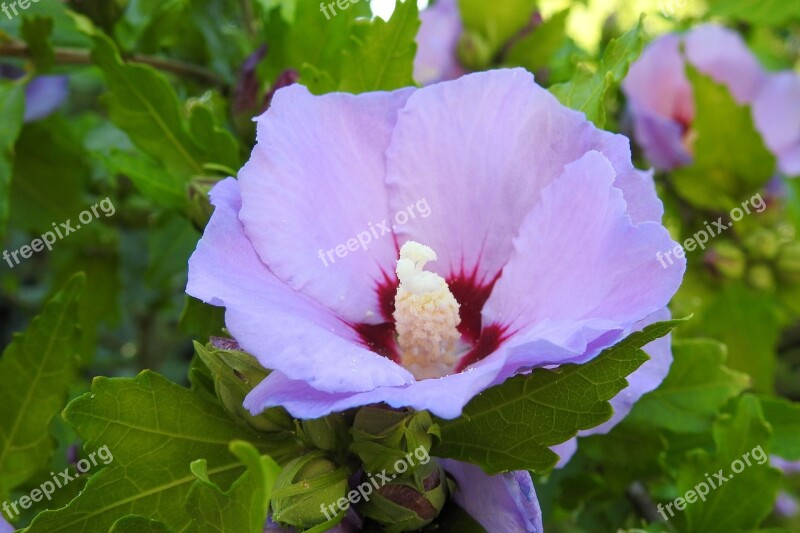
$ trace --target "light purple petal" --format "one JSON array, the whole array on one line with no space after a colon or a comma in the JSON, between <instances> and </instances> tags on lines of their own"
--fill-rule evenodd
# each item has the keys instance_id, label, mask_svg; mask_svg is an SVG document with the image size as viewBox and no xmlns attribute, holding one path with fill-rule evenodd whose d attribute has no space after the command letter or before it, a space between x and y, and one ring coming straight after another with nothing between
<instances>
[{"instance_id":1,"label":"light purple petal","mask_svg":"<svg viewBox=\"0 0 800 533\"><path fill-rule=\"evenodd\" d=\"M33 78L27 85L25 90L26 96L24 122L29 123L44 118L52 113L64 103L69 93L69 82L67 76L53 75L46 75Z\"/></svg>"},{"instance_id":2,"label":"light purple petal","mask_svg":"<svg viewBox=\"0 0 800 533\"><path fill-rule=\"evenodd\" d=\"M718 83L725 84L739 104L752 103L764 82L766 75L753 54L737 32L717 25L708 24L695 27L685 36L685 54L690 63L703 73L710 76ZM657 84L661 80L654 80Z\"/></svg>"},{"instance_id":3,"label":"light purple petal","mask_svg":"<svg viewBox=\"0 0 800 533\"><path fill-rule=\"evenodd\" d=\"M579 113L565 108L547 91L536 85L531 74L521 69L506 69L468 75L454 81L426 87L412 94L398 119L396 130L387 154L388 181L392 213L423 200L428 201L430 217L412 219L397 231L399 241L414 240L432 247L440 259L429 268L445 276L476 272L478 281L491 281L503 268L513 249L512 241L524 219L537 203L544 188L561 175L565 166L592 150L599 150L608 158L624 185L641 189L631 193L631 202L636 204L635 216L645 219L660 218L662 207L656 196L645 192L651 185L636 175L630 160L630 150L627 138L598 130Z\"/></svg>"},{"instance_id":4,"label":"light purple petal","mask_svg":"<svg viewBox=\"0 0 800 533\"><path fill-rule=\"evenodd\" d=\"M321 417L333 412L338 412L363 405L383 402L395 408L410 407L419 410L428 410L435 415L449 420L460 416L463 408L473 397L485 389L506 379L509 374L503 374L503 352L498 352L492 357L488 358L468 371L436 379L423 380L401 387L380 387L364 392L348 392L332 393L319 390L302 381L290 379L280 372L273 372L250 392L244 402L244 407L254 414L274 406L283 406L295 417L304 419Z\"/></svg>"},{"instance_id":5,"label":"light purple petal","mask_svg":"<svg viewBox=\"0 0 800 533\"><path fill-rule=\"evenodd\" d=\"M427 85L437 82L455 79L466 73L457 58L457 44L463 28L456 0L438 0L434 5L424 10L420 14L421 24L416 38L417 46L417 52L414 63L414 79L422 85Z\"/></svg>"},{"instance_id":6,"label":"light purple petal","mask_svg":"<svg viewBox=\"0 0 800 533\"><path fill-rule=\"evenodd\" d=\"M690 85L685 74L685 64L680 52L681 37L677 35L666 35L654 41L647 46L639 59L632 64L622 86L628 100L633 121L636 140L643 148L648 161L659 169L668 170L687 164L691 161L691 157L682 144L683 128L681 123L688 123L694 118L694 104Z\"/></svg>"},{"instance_id":7,"label":"light purple petal","mask_svg":"<svg viewBox=\"0 0 800 533\"><path fill-rule=\"evenodd\" d=\"M238 182L230 177L213 188L211 197L216 209L196 250L189 262L189 279L187 290L189 294L210 304L226 307L226 325L244 350L254 355L266 368L279 370L294 379L303 380L322 390L368 391L380 386L402 385L413 380L413 376L400 366L362 347L351 328L327 308L286 286L261 262L243 231L238 215L241 201Z\"/></svg>"},{"instance_id":8,"label":"light purple petal","mask_svg":"<svg viewBox=\"0 0 800 533\"><path fill-rule=\"evenodd\" d=\"M564 174L543 192L541 201L526 219L514 244L515 249L483 310L484 323L496 323L508 326L512 332L530 340L529 331L544 322L592 320L608 321L602 326L608 329L628 330L634 323L665 307L680 285L685 268L685 260L665 270L657 260L657 254L676 246L666 229L655 221L634 225L626 212L627 206L619 189L613 187L615 174L610 162L600 152L590 152L578 161L566 167ZM529 363L540 364L541 354L531 351ZM511 345L518 342L512 336Z\"/></svg>"},{"instance_id":9,"label":"light purple petal","mask_svg":"<svg viewBox=\"0 0 800 533\"><path fill-rule=\"evenodd\" d=\"M0 533L13 533L16 529L8 523L2 515L0 515Z\"/></svg>"},{"instance_id":10,"label":"light purple petal","mask_svg":"<svg viewBox=\"0 0 800 533\"><path fill-rule=\"evenodd\" d=\"M792 72L785 72L770 76L753 104L753 113L756 126L762 135L767 146L777 157L780 171L791 177L800 175L800 76Z\"/></svg>"},{"instance_id":11,"label":"light purple petal","mask_svg":"<svg viewBox=\"0 0 800 533\"><path fill-rule=\"evenodd\" d=\"M541 511L529 472L519 471L490 476L474 465L451 460L440 460L441 464L455 480L458 486L454 494L454 500L489 532L519 532L542 533L543 529Z\"/></svg>"},{"instance_id":12,"label":"light purple petal","mask_svg":"<svg viewBox=\"0 0 800 533\"><path fill-rule=\"evenodd\" d=\"M691 87L685 74L685 63L680 51L682 40L680 35L669 34L655 40L647 46L641 55L631 66L622 86L627 97L631 103L641 109L662 117L672 119L691 119L694 115L694 108Z\"/></svg>"},{"instance_id":13,"label":"light purple petal","mask_svg":"<svg viewBox=\"0 0 800 533\"><path fill-rule=\"evenodd\" d=\"M383 321L373 286L387 273L393 273L398 251L390 227L388 234L379 227L389 218L388 199L385 183L385 151L389 143L398 110L406 102L410 89L387 93L370 93L356 96L338 93L315 97L302 85L293 85L277 92L269 110L258 119L258 142L247 165L240 171L243 204L240 216L247 235L261 258L278 278L333 310L341 317L354 323L378 323ZM365 250L357 241L368 241Z\"/></svg>"}]
</instances>

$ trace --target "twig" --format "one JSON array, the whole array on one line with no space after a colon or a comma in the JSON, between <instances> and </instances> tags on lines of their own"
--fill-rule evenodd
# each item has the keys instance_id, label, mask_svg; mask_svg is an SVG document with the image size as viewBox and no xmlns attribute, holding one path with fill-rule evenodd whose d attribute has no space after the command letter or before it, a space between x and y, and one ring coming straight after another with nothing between
<instances>
[{"instance_id":1,"label":"twig","mask_svg":"<svg viewBox=\"0 0 800 533\"><path fill-rule=\"evenodd\" d=\"M128 61L149 65L159 70L182 76L193 78L198 81L212 84L221 87L226 85L225 81L216 73L199 66L179 61L137 54L125 56ZM90 51L85 49L54 47L55 58L57 63L61 64L92 65ZM26 44L18 42L10 42L8 43L0 43L0 57L10 57L27 58L31 57L30 49Z\"/></svg>"}]
</instances>

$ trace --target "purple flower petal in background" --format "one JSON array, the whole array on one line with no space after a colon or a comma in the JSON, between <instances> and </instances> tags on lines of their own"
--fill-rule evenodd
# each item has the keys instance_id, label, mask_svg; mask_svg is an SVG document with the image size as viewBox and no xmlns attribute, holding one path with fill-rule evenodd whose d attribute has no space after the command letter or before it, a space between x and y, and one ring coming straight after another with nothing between
<instances>
[{"instance_id":1,"label":"purple flower petal in background","mask_svg":"<svg viewBox=\"0 0 800 533\"><path fill-rule=\"evenodd\" d=\"M457 58L457 46L463 28L456 0L438 0L435 4L420 13L421 25L417 34L417 53L414 64L414 79L423 86L438 82L455 79L466 73Z\"/></svg>"},{"instance_id":2,"label":"purple flower petal in background","mask_svg":"<svg viewBox=\"0 0 800 533\"><path fill-rule=\"evenodd\" d=\"M69 84L67 76L49 75L35 77L31 80L26 88L26 106L24 118L25 123L32 122L49 116L65 102L69 93Z\"/></svg>"},{"instance_id":3,"label":"purple flower petal in background","mask_svg":"<svg viewBox=\"0 0 800 533\"><path fill-rule=\"evenodd\" d=\"M770 457L770 465L781 470L786 474L792 475L795 474L800 474L800 461L789 461L774 455Z\"/></svg>"},{"instance_id":4,"label":"purple flower petal in background","mask_svg":"<svg viewBox=\"0 0 800 533\"><path fill-rule=\"evenodd\" d=\"M780 491L776 500L774 509L777 514L789 518L793 517L800 512L800 505L792 495L785 491Z\"/></svg>"},{"instance_id":5,"label":"purple flower petal in background","mask_svg":"<svg viewBox=\"0 0 800 533\"><path fill-rule=\"evenodd\" d=\"M738 103L754 105L767 84L768 76L737 32L711 24L696 27L685 34L668 34L652 42L632 66L622 86L628 99L637 142L642 146L648 159L657 169L670 170L690 163L692 159L691 150L692 124L695 114L692 90L685 72L686 62L728 88ZM800 133L794 132L794 138L787 141L787 134L771 131L777 124L768 117L770 110L764 110L765 118L759 121L754 110L756 124L770 147L774 149L773 144L786 150L793 139L800 147ZM794 98L786 88L777 86L773 89L784 98Z\"/></svg>"},{"instance_id":6,"label":"purple flower petal in background","mask_svg":"<svg viewBox=\"0 0 800 533\"><path fill-rule=\"evenodd\" d=\"M0 533L13 533L16 529L8 523L2 515L0 515Z\"/></svg>"},{"instance_id":7,"label":"purple flower petal in background","mask_svg":"<svg viewBox=\"0 0 800 533\"><path fill-rule=\"evenodd\" d=\"M477 466L452 460L441 460L442 465L455 480L458 486L454 494L454 500L489 532L522 532L539 533L543 532L542 515L530 474L522 471L489 476Z\"/></svg>"},{"instance_id":8,"label":"purple flower petal in background","mask_svg":"<svg viewBox=\"0 0 800 533\"><path fill-rule=\"evenodd\" d=\"M25 105L24 122L29 123L49 116L65 102L69 94L69 80L67 76L57 75L43 75L35 77L28 82L25 91L26 98ZM24 76L24 70L8 65L0 65L0 78L18 79Z\"/></svg>"},{"instance_id":9,"label":"purple flower petal in background","mask_svg":"<svg viewBox=\"0 0 800 533\"><path fill-rule=\"evenodd\" d=\"M775 505L775 512L780 515L789 518L793 517L800 512L800 504L792 495L785 491L781 491L778 495ZM793 475L800 474L800 461L789 461L774 455L770 457L770 465L782 471L786 475Z\"/></svg>"},{"instance_id":10,"label":"purple flower petal in background","mask_svg":"<svg viewBox=\"0 0 800 533\"><path fill-rule=\"evenodd\" d=\"M791 177L800 176L800 75L789 71L770 75L763 88L759 93L753 105L753 112L756 126L762 134L767 147L777 156L779 169L786 175Z\"/></svg>"},{"instance_id":11,"label":"purple flower petal in background","mask_svg":"<svg viewBox=\"0 0 800 533\"><path fill-rule=\"evenodd\" d=\"M445 418L456 418L474 395L527 368L584 362L660 315L681 282L685 263L664 270L654 257L675 245L659 221L662 210L649 175L634 171L626 138L597 129L580 114L564 107L520 68L475 74L421 89L385 93L312 95L299 84L278 91L269 111L258 119L258 144L239 178L222 181L211 194L216 210L190 263L188 293L226 309L226 325L241 346L274 372L248 395L244 405L253 413L280 404L298 418L316 418L334 411L375 403L426 410ZM421 279L440 292L421 291L455 316L449 328L408 340L400 331L442 327L399 296L412 296ZM670 361L668 355L654 358L633 375L630 388L616 399L620 419L635 399L661 382ZM411 279L397 285L398 251L414 255ZM393 214L424 201L428 216L407 217L397 226ZM428 350L430 339L452 338L452 344ZM423 262L439 254L427 272ZM385 235L369 230L382 225ZM434 357L420 362L417 355Z\"/></svg>"}]
</instances>

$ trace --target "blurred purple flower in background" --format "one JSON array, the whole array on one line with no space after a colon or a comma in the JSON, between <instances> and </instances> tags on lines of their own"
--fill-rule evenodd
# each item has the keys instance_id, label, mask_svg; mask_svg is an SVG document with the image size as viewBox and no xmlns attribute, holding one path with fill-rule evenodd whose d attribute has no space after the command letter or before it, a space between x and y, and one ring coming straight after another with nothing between
<instances>
[{"instance_id":1,"label":"blurred purple flower in background","mask_svg":"<svg viewBox=\"0 0 800 533\"><path fill-rule=\"evenodd\" d=\"M684 34L668 34L653 41L631 68L623 84L633 119L636 140L642 147L647 158L657 169L670 170L689 164L692 159L693 123L695 112L692 89L685 72L687 61L699 71L727 87L739 104L752 106L754 121L766 144L777 157L780 170L790 176L800 173L800 76L789 72L774 74L764 71L741 37L734 31L715 25L701 25Z\"/></svg>"},{"instance_id":2,"label":"blurred purple flower in background","mask_svg":"<svg viewBox=\"0 0 800 533\"><path fill-rule=\"evenodd\" d=\"M596 129L584 116L563 106L520 68L475 74L435 86L384 93L312 95L298 84L277 92L271 109L258 119L258 144L238 179L223 180L211 193L216 210L190 263L188 293L206 302L226 308L226 324L240 345L273 372L247 396L245 405L253 414L278 404L298 418L314 418L375 402L430 411L443 418L455 418L476 394L530 368L586 361L660 316L682 280L685 262L664 270L654 256L675 246L661 222L662 208L649 175L634 170L627 138ZM646 348L653 358L631 377L631 386L611 401L620 419L640 395L655 388L666 376L671 352ZM390 227L393 214L424 199L431 215ZM386 233L360 247L357 240L375 223ZM428 272L422 267L438 256Z\"/></svg>"},{"instance_id":3,"label":"blurred purple flower in background","mask_svg":"<svg viewBox=\"0 0 800 533\"><path fill-rule=\"evenodd\" d=\"M463 26L458 9L457 0L438 0L435 4L420 13L421 25L417 34L417 53L414 64L414 78L420 85L428 85L433 83L455 79L466 73L458 60L457 53L457 47Z\"/></svg>"},{"instance_id":4,"label":"blurred purple flower in background","mask_svg":"<svg viewBox=\"0 0 800 533\"><path fill-rule=\"evenodd\" d=\"M67 76L55 75L44 75L35 77L28 82L25 91L26 92L24 122L29 123L49 116L65 102L69 93L69 82ZM8 65L0 65L0 78L16 80L24 77L24 70Z\"/></svg>"},{"instance_id":5,"label":"blurred purple flower in background","mask_svg":"<svg viewBox=\"0 0 800 533\"><path fill-rule=\"evenodd\" d=\"M790 518L796 515L800 512L800 505L796 499L791 494L786 491L780 491L775 504L775 512L782 516ZM776 456L770 456L770 465L782 471L784 475L792 476L800 473L800 461L789 461Z\"/></svg>"}]
</instances>

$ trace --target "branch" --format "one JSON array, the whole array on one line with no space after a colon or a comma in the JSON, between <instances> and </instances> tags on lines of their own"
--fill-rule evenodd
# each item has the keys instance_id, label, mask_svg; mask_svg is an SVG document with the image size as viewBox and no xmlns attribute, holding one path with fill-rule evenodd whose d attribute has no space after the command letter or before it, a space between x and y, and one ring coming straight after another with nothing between
<instances>
[{"instance_id":1,"label":"branch","mask_svg":"<svg viewBox=\"0 0 800 533\"><path fill-rule=\"evenodd\" d=\"M222 88L227 84L220 76L211 71L199 66L179 61L136 54L122 56L129 61L148 65L160 70L182 76L193 78L198 81L211 84ZM92 65L90 51L84 49L70 48L54 48L56 62L60 64ZM18 42L0 43L0 57L10 57L27 58L31 57L30 49L26 44Z\"/></svg>"}]
</instances>

